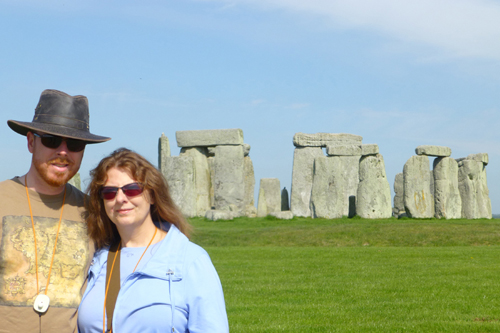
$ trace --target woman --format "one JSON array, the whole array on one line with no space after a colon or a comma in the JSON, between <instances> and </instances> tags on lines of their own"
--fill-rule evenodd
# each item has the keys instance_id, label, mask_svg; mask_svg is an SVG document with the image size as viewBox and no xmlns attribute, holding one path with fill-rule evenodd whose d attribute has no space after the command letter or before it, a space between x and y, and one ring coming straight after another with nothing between
<instances>
[{"instance_id":1,"label":"woman","mask_svg":"<svg viewBox=\"0 0 500 333\"><path fill-rule=\"evenodd\" d=\"M190 227L170 197L168 186L160 172L142 156L122 147L104 158L91 173L92 180L87 191L89 199L86 203L86 218L89 234L97 249L89 271L87 287L79 307L78 326L80 332L108 332L111 328L115 332L229 332L222 287L216 271L207 253L202 248L188 241Z\"/></svg>"}]
</instances>

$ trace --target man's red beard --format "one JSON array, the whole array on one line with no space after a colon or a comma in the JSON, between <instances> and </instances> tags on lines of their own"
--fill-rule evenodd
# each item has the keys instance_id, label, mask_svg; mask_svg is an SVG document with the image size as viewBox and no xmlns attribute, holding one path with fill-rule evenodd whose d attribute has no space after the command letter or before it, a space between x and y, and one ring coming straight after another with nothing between
<instances>
[{"instance_id":1,"label":"man's red beard","mask_svg":"<svg viewBox=\"0 0 500 333\"><path fill-rule=\"evenodd\" d=\"M48 184L55 187L60 187L67 183L77 172L79 168L74 168L74 162L66 158L57 157L47 162L43 162L35 158L33 160L34 165L38 173L43 180ZM68 168L66 172L61 172L53 171L49 177L48 168L50 164L67 164Z\"/></svg>"}]
</instances>

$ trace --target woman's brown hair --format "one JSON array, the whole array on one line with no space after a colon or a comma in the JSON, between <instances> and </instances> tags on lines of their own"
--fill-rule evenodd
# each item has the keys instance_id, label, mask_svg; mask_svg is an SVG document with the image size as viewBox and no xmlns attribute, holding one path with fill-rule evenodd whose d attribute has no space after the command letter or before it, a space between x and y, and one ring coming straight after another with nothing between
<instances>
[{"instance_id":1,"label":"woman's brown hair","mask_svg":"<svg viewBox=\"0 0 500 333\"><path fill-rule=\"evenodd\" d=\"M166 222L174 225L189 238L191 227L171 198L168 185L161 172L143 157L135 152L125 148L119 148L103 159L100 162L96 168L90 171L91 182L87 189L88 198L85 202L86 211L84 215L87 225L89 237L93 240L97 249L114 244L119 241L120 237L114 223L108 217L105 210L103 200L100 195L100 191L107 180L107 172L112 168L116 168L128 173L130 177L143 185L145 190L149 196L153 199L150 211L152 219L156 223L160 223L160 228L167 229L162 227Z\"/></svg>"}]
</instances>

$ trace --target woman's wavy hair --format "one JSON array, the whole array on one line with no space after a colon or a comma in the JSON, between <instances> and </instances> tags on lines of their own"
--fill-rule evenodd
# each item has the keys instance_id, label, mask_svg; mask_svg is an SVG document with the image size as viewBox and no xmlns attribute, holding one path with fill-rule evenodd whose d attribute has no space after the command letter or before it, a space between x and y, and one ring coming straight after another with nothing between
<instances>
[{"instance_id":1,"label":"woman's wavy hair","mask_svg":"<svg viewBox=\"0 0 500 333\"><path fill-rule=\"evenodd\" d=\"M136 181L143 184L145 192L153 199L150 211L152 219L155 223L160 223L160 227L165 230L169 228L163 224L170 223L174 225L184 234L189 238L191 228L178 207L174 203L170 195L168 185L161 172L142 156L135 152L125 148L119 148L103 159L100 162L96 168L90 171L91 181L86 191L88 197L85 201L85 205L86 211L84 215L87 225L89 237L93 240L97 249L117 243L120 238L118 231L115 225L109 218L106 213L103 201L100 195L100 191L107 180L107 172L112 168L116 168L126 172Z\"/></svg>"}]
</instances>

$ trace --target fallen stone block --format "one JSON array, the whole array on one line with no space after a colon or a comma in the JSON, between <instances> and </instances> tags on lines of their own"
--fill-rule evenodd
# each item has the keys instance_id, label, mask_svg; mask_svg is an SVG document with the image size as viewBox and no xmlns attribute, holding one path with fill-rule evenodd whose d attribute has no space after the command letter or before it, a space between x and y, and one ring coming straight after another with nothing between
<instances>
[{"instance_id":1,"label":"fallen stone block","mask_svg":"<svg viewBox=\"0 0 500 333\"><path fill-rule=\"evenodd\" d=\"M275 217L279 219L281 219L288 220L293 219L293 215L291 211L281 211L279 212L273 212L268 215L270 215Z\"/></svg>"},{"instance_id":2,"label":"fallen stone block","mask_svg":"<svg viewBox=\"0 0 500 333\"><path fill-rule=\"evenodd\" d=\"M293 139L293 143L295 147L325 147L329 144L335 145L361 144L362 140L362 137L357 135L341 133L337 134L331 133L324 133L308 134L299 132L294 135Z\"/></svg>"},{"instance_id":3,"label":"fallen stone block","mask_svg":"<svg viewBox=\"0 0 500 333\"><path fill-rule=\"evenodd\" d=\"M235 212L229 211L214 210L210 210L206 212L205 217L205 218L213 221L222 220L232 220L239 216Z\"/></svg>"},{"instance_id":4,"label":"fallen stone block","mask_svg":"<svg viewBox=\"0 0 500 333\"><path fill-rule=\"evenodd\" d=\"M440 157L449 157L451 154L451 148L442 146L426 145L420 145L415 150L417 155L435 156Z\"/></svg>"},{"instance_id":5,"label":"fallen stone block","mask_svg":"<svg viewBox=\"0 0 500 333\"><path fill-rule=\"evenodd\" d=\"M230 145L243 145L243 131L240 129L220 129L218 130L203 130L181 131L177 131L176 134L177 143L178 147L202 147L207 146Z\"/></svg>"}]
</instances>

